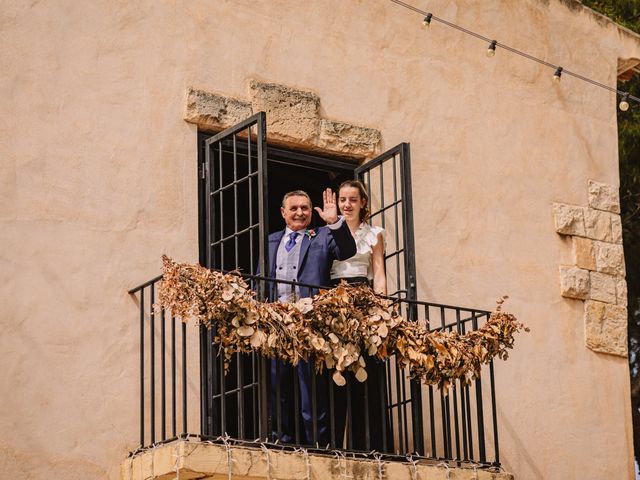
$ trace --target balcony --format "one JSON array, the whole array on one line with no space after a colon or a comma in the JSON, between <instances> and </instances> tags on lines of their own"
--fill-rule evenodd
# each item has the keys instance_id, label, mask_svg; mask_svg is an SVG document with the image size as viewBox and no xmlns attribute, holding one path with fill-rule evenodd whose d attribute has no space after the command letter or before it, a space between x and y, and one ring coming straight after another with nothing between
<instances>
[{"instance_id":1,"label":"balcony","mask_svg":"<svg viewBox=\"0 0 640 480\"><path fill-rule=\"evenodd\" d=\"M130 290L139 307L140 349L139 360L140 394L136 402L140 411L139 446L122 465L122 479L157 478L199 478L224 476L240 478L383 478L447 478L455 472L453 478L513 478L509 474L501 473L494 365L490 360L479 377L470 384L454 380L446 393L437 387L411 380L392 354L385 362L368 363L367 370L376 368L381 384L370 389L370 379L359 385L353 375L346 375L346 386L337 386L327 373L311 376L312 441L306 440L300 414L300 387L297 376L257 354L236 353L225 375L223 355L218 355L213 331L202 326L186 325L157 305L160 276ZM490 311L399 298L394 300L403 317L425 324L429 330L440 330L464 334L480 328L490 317ZM271 387L274 370L278 386L286 375L292 375L294 425L290 427L290 439L283 435L283 421L289 413L279 408L282 392ZM329 440L326 444L319 442L318 405L321 401L327 403ZM345 429L338 427L337 399L346 397ZM247 275L248 281L274 288L275 279ZM364 424L354 428L352 418L365 418ZM277 281L298 289L300 283ZM364 396L364 401L357 401L354 392ZM352 404L364 409L364 414L353 409ZM322 397L321 383L329 388Z\"/></svg>"}]
</instances>

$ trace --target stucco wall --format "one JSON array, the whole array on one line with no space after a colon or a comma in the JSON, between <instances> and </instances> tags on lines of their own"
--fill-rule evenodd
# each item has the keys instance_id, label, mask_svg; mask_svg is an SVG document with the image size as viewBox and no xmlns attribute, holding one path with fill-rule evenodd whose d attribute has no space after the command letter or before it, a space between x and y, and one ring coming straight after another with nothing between
<instances>
[{"instance_id":1,"label":"stucco wall","mask_svg":"<svg viewBox=\"0 0 640 480\"><path fill-rule=\"evenodd\" d=\"M531 327L531 334L520 336L511 359L497 368L499 422L503 465L518 478L628 478L632 468L628 369L626 359L595 353L584 346L582 302L560 297L557 265L571 263L571 246L553 231L552 202L586 205L588 179L618 185L615 96L567 77L558 86L551 81L552 71L501 51L487 60L483 43L435 23L427 33L419 29L420 17L384 0L127 2L117 1L2 2L0 13L0 217L1 333L0 468L8 478L117 478L120 460L137 444L137 309L125 290L157 274L162 252L189 262L197 259L196 127L182 120L187 89L192 86L243 98L248 78L258 78L315 91L320 96L322 116L379 128L385 147L411 141L419 286L422 298L489 309L499 295L510 294L508 308ZM519 2L434 0L428 6L435 14L614 86L618 58L640 57L640 42L571 2L525 0Z\"/></svg>"}]
</instances>

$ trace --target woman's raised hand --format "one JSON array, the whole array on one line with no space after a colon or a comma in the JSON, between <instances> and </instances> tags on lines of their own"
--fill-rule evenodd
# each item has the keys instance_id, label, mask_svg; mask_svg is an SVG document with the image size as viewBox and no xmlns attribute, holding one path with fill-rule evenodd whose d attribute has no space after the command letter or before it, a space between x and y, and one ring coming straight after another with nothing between
<instances>
[{"instance_id":1,"label":"woman's raised hand","mask_svg":"<svg viewBox=\"0 0 640 480\"><path fill-rule=\"evenodd\" d=\"M335 223L338 219L338 212L336 200L336 194L332 192L331 188L327 188L323 193L323 208L315 207L315 209L319 215L327 224L331 224Z\"/></svg>"}]
</instances>

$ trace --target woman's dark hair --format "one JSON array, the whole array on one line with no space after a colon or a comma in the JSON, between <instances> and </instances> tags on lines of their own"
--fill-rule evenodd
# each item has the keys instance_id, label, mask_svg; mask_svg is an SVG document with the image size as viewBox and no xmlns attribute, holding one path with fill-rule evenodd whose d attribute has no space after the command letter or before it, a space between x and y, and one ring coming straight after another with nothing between
<instances>
[{"instance_id":1,"label":"woman's dark hair","mask_svg":"<svg viewBox=\"0 0 640 480\"><path fill-rule=\"evenodd\" d=\"M348 180L341 183L338 189L338 196L341 189L347 187L356 188L359 192L360 197L364 200L364 204L361 209L359 213L360 219L361 222L365 222L369 219L370 215L369 202L369 197L366 189L362 182L355 180Z\"/></svg>"}]
</instances>

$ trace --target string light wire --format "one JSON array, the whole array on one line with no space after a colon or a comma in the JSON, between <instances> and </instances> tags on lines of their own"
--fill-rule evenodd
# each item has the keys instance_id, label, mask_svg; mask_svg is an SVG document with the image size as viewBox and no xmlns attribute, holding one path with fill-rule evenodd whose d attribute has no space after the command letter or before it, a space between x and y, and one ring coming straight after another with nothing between
<instances>
[{"instance_id":1,"label":"string light wire","mask_svg":"<svg viewBox=\"0 0 640 480\"><path fill-rule=\"evenodd\" d=\"M617 94L623 96L628 100L632 100L640 104L640 98L632 95L628 92L612 87L572 71L539 58L510 46L502 43L437 16L430 12L427 12L400 0L389 0L392 2L407 9L418 13L424 17L429 16L430 20L436 22L440 23L483 41L491 44L497 47L547 67L557 70L561 68L562 75L566 76L570 76L590 84Z\"/></svg>"}]
</instances>

